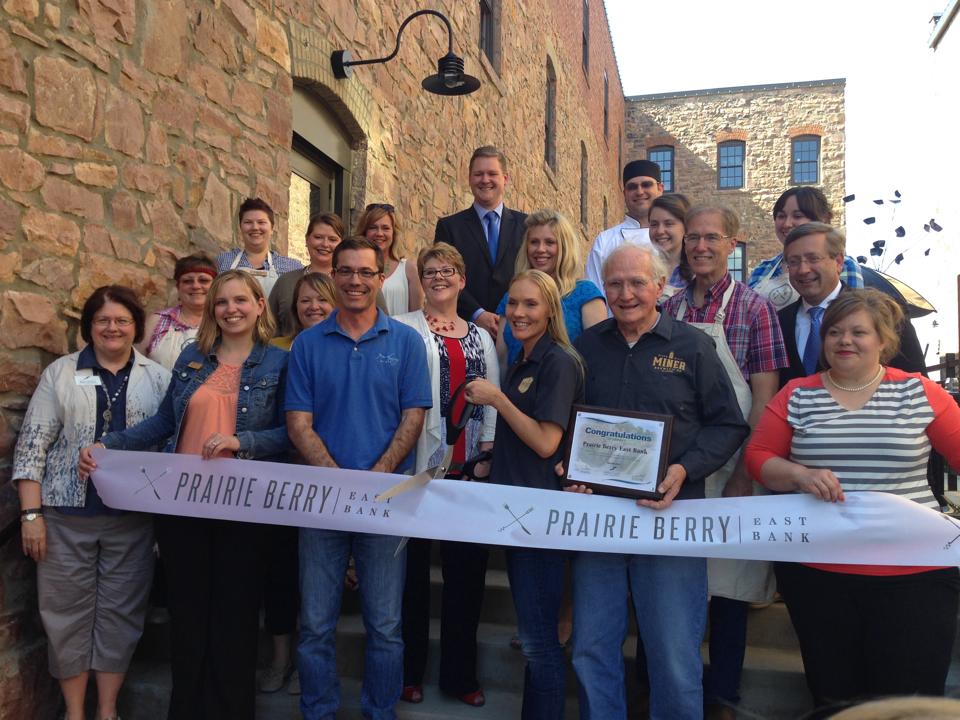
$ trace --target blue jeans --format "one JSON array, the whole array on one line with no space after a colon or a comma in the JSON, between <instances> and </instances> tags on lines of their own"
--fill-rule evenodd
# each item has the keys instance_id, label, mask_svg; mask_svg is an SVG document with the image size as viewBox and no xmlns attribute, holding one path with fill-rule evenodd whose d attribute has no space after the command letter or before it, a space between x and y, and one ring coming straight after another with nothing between
<instances>
[{"instance_id":1,"label":"blue jeans","mask_svg":"<svg viewBox=\"0 0 960 720\"><path fill-rule=\"evenodd\" d=\"M574 609L573 663L580 685L580 711L582 720L621 720L627 717L624 680L623 645L627 634L628 594L633 595L638 627L646 651L650 684L650 719L655 720L662 718L700 720L703 715L702 667L700 648L706 623L707 591L706 560L701 558L589 553L574 553L572 564L573 605Z\"/></svg>"},{"instance_id":2,"label":"blue jeans","mask_svg":"<svg viewBox=\"0 0 960 720\"><path fill-rule=\"evenodd\" d=\"M336 666L336 629L340 611L344 579L349 557L354 556L360 584L362 614L366 633L365 666L360 702L362 714L374 720L393 720L403 681L403 646L401 632L401 610L405 571L405 551L398 556L393 556L401 539L394 536L301 528L299 544L300 564L301 622L298 661L302 691L300 706L305 720L333 720L340 703L340 688Z\"/></svg>"},{"instance_id":3,"label":"blue jeans","mask_svg":"<svg viewBox=\"0 0 960 720\"><path fill-rule=\"evenodd\" d=\"M562 720L564 713L566 670L566 658L558 638L559 609L563 592L565 562L569 554L561 551L516 547L506 548L507 568L511 591L518 620L518 631L526 661L521 720Z\"/></svg>"}]
</instances>

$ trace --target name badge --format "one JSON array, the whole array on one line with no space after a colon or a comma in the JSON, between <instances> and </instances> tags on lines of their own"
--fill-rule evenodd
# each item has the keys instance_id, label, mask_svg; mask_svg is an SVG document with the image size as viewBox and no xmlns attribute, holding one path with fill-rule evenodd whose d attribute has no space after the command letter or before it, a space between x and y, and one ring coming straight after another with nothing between
<instances>
[{"instance_id":1,"label":"name badge","mask_svg":"<svg viewBox=\"0 0 960 720\"><path fill-rule=\"evenodd\" d=\"M75 375L75 382L77 386L101 386L102 382L99 375L94 374L92 375Z\"/></svg>"},{"instance_id":2,"label":"name badge","mask_svg":"<svg viewBox=\"0 0 960 720\"><path fill-rule=\"evenodd\" d=\"M202 363L197 361L190 361L187 366L192 369L197 370L201 369L202 367Z\"/></svg>"}]
</instances>

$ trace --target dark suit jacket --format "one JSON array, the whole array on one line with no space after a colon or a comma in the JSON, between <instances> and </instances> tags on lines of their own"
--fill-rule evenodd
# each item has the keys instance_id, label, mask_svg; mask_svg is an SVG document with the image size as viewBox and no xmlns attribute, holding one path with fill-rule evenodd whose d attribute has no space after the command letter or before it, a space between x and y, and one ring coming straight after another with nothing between
<instances>
[{"instance_id":1,"label":"dark suit jacket","mask_svg":"<svg viewBox=\"0 0 960 720\"><path fill-rule=\"evenodd\" d=\"M802 307L802 299L778 311L778 317L790 363L788 367L780 369L780 388L794 378L807 376L796 342L796 318ZM918 372L926 376L926 368L923 353L916 332L909 319L905 316L901 331L901 340L899 353L887 365L908 372ZM824 370L818 360L817 372Z\"/></svg>"},{"instance_id":2,"label":"dark suit jacket","mask_svg":"<svg viewBox=\"0 0 960 720\"><path fill-rule=\"evenodd\" d=\"M443 217L436 223L435 242L445 242L457 248L464 259L466 271L466 286L459 296L458 314L465 319L470 320L479 307L493 313L506 291L513 276L517 253L520 249L525 228L526 214L504 207L501 216L499 241L496 262L491 261L484 227L473 207L467 209L450 216Z\"/></svg>"}]
</instances>

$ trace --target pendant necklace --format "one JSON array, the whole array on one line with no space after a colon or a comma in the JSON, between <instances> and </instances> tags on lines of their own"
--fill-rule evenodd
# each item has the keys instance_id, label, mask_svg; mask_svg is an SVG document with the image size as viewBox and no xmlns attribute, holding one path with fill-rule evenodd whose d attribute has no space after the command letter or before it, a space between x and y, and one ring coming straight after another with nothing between
<instances>
[{"instance_id":1,"label":"pendant necklace","mask_svg":"<svg viewBox=\"0 0 960 720\"><path fill-rule=\"evenodd\" d=\"M112 409L114 402L116 402L123 390L129 378L129 372L125 374L112 398L103 385L96 386L103 389L104 397L107 405L106 409L102 412L102 416L104 423L104 427L105 431L109 431L109 426L112 419Z\"/></svg>"}]
</instances>

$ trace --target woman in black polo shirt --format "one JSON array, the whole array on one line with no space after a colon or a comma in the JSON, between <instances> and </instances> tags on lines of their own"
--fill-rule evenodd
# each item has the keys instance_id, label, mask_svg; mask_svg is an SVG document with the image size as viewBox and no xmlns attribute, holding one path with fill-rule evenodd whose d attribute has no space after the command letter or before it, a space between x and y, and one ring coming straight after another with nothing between
<instances>
[{"instance_id":1,"label":"woman in black polo shirt","mask_svg":"<svg viewBox=\"0 0 960 720\"><path fill-rule=\"evenodd\" d=\"M522 354L509 370L502 391L483 379L472 382L465 390L468 402L493 406L498 412L491 476L497 483L560 491L561 487L554 469L561 458L561 444L572 406L583 399L583 372L581 360L570 345L563 320L561 300L557 286L548 274L530 269L515 276L509 289L506 316L515 339L522 343ZM563 590L565 553L561 551L510 546L506 551L508 575L517 615L522 648L527 660L522 713L523 720L560 719L564 713L566 659L556 633Z\"/></svg>"}]
</instances>

